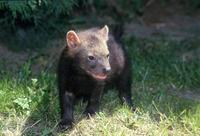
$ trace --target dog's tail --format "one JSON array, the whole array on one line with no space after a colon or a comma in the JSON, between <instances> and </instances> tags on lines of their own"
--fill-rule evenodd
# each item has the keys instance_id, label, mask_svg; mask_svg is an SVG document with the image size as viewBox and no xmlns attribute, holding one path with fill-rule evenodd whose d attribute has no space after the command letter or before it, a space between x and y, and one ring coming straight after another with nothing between
<instances>
[{"instance_id":1,"label":"dog's tail","mask_svg":"<svg viewBox=\"0 0 200 136\"><path fill-rule=\"evenodd\" d=\"M124 31L125 21L126 15L121 8L120 9L114 1L112 1L112 7L113 13L115 13L114 17L115 23L114 22L112 29L113 27L113 35L115 38L117 42L122 42L122 37L124 33Z\"/></svg>"},{"instance_id":2,"label":"dog's tail","mask_svg":"<svg viewBox=\"0 0 200 136\"><path fill-rule=\"evenodd\" d=\"M122 41L122 37L124 33L124 23L120 23L122 22L114 24L113 29L113 36L114 36L116 41L121 43Z\"/></svg>"}]
</instances>

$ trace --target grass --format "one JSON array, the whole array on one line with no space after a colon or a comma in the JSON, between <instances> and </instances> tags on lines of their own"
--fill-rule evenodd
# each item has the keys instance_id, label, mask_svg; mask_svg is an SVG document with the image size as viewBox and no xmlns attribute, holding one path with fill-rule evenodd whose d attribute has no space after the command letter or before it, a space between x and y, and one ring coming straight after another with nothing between
<instances>
[{"instance_id":1,"label":"grass","mask_svg":"<svg viewBox=\"0 0 200 136\"><path fill-rule=\"evenodd\" d=\"M200 68L198 51L200 40L176 42L165 40L151 41L153 40L140 40L133 38L125 38L124 41L128 49L133 62L133 98L136 108L135 112L130 111L126 106L120 104L116 91L112 90L105 94L101 103L101 111L94 117L87 119L82 114L85 104L81 102L76 106L75 115L76 123L73 129L65 132L59 132L57 126L59 119L59 111L58 98L56 83L56 77L55 72L43 71L38 75L34 75L30 69L31 61L26 63L20 68L18 72L14 73L7 71L5 65L0 65L0 96L0 135L57 135L99 135L112 136L145 135L200 135L200 101L190 100L170 94L168 90L173 86L178 91L184 93L184 90L189 90L196 93L200 86Z\"/></svg>"}]
</instances>

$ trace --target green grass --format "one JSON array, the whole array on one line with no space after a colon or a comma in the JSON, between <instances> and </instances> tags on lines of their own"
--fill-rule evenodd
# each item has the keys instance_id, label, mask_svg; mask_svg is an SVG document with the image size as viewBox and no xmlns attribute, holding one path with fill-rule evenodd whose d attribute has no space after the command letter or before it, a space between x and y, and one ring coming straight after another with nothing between
<instances>
[{"instance_id":1,"label":"green grass","mask_svg":"<svg viewBox=\"0 0 200 136\"><path fill-rule=\"evenodd\" d=\"M196 135L200 134L200 101L190 100L170 94L168 90L173 86L178 91L184 93L184 90L190 90L196 93L200 86L200 68L198 51L200 40L178 42L163 40L156 41L148 40L140 40L132 38L125 38L124 41L128 48L133 64L133 98L136 108L135 112L130 111L125 105L121 105L117 96L117 92L112 90L105 94L101 103L101 108L99 113L94 117L87 119L82 113L86 105L81 102L76 106L75 115L76 123L73 129L65 132L58 132L57 125L59 121L59 111L58 98L56 83L56 76L54 72L46 72L42 71L38 76L34 75L30 69L31 61L24 64L17 73L13 73L6 70L6 66L0 66L0 114L0 134L5 135L72 135L104 135L108 136L147 135ZM188 52L193 54L185 57Z\"/></svg>"}]
</instances>

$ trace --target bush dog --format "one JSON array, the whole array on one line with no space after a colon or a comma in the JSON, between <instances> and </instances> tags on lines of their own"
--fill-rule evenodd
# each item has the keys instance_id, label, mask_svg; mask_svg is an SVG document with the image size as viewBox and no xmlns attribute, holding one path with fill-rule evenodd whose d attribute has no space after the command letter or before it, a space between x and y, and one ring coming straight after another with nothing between
<instances>
[{"instance_id":1,"label":"bush dog","mask_svg":"<svg viewBox=\"0 0 200 136\"><path fill-rule=\"evenodd\" d=\"M131 81L132 83L131 65L127 55L124 48L121 44L116 41L113 35L109 34L109 29L107 25L102 28L93 28L86 30L78 32L72 31L68 31L66 35L66 45L61 54L58 66L58 79L59 97L61 112L61 120L60 125L66 127L72 126L74 120L73 115L74 105L77 98L82 98L87 101L87 105L85 113L92 115L98 111L101 97L104 89L108 86L116 87L119 92L119 98L129 106L132 107L131 92Z\"/></svg>"}]
</instances>

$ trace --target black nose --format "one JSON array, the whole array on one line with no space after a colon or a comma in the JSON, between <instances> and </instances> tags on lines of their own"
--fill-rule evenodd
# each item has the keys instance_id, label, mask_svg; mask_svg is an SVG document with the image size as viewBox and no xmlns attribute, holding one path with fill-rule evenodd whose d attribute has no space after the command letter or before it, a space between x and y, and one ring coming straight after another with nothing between
<instances>
[{"instance_id":1,"label":"black nose","mask_svg":"<svg viewBox=\"0 0 200 136\"><path fill-rule=\"evenodd\" d=\"M110 67L105 67L107 68L103 68L103 73L107 74L108 73L112 70L111 69Z\"/></svg>"}]
</instances>

